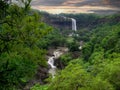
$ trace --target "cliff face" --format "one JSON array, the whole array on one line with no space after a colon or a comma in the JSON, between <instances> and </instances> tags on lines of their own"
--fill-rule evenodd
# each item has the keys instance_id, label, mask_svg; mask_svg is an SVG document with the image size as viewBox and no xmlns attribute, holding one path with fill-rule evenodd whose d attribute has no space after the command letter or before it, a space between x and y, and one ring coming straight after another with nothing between
<instances>
[{"instance_id":1,"label":"cliff face","mask_svg":"<svg viewBox=\"0 0 120 90\"><path fill-rule=\"evenodd\" d=\"M96 27L98 25L108 23L115 23L119 21L120 21L120 13L115 14L113 17L114 18L106 18L106 16L102 16L102 18L100 15L92 14L67 14L53 15L46 13L47 14L42 14L43 16L42 20L49 25L50 25L58 29L63 30L72 30L72 22L70 18L72 18L76 19L77 27L78 31L79 30L83 28L87 28L90 29ZM64 17L69 17L67 18Z\"/></svg>"},{"instance_id":2,"label":"cliff face","mask_svg":"<svg viewBox=\"0 0 120 90\"><path fill-rule=\"evenodd\" d=\"M42 20L49 25L50 25L58 29L63 30L71 30L72 28L72 21L70 19L66 19L60 16L56 15L52 15L48 14L49 15L43 15L43 16Z\"/></svg>"}]
</instances>

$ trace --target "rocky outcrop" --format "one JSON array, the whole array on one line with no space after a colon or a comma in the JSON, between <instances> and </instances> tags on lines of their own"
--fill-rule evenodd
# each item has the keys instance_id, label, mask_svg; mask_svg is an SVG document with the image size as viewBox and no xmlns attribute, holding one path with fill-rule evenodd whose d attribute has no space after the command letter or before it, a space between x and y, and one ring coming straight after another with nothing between
<instances>
[{"instance_id":1,"label":"rocky outcrop","mask_svg":"<svg viewBox=\"0 0 120 90\"><path fill-rule=\"evenodd\" d=\"M34 78L27 83L24 89L25 90L31 90L29 89L37 83L40 83L42 86L42 84L46 84L47 82L46 83L45 79L48 78L48 68L44 67L41 67L41 65L38 69L36 74Z\"/></svg>"},{"instance_id":2,"label":"rocky outcrop","mask_svg":"<svg viewBox=\"0 0 120 90\"><path fill-rule=\"evenodd\" d=\"M64 69L65 67L64 63L58 58L57 60L56 58L54 63L55 65L58 69Z\"/></svg>"}]
</instances>

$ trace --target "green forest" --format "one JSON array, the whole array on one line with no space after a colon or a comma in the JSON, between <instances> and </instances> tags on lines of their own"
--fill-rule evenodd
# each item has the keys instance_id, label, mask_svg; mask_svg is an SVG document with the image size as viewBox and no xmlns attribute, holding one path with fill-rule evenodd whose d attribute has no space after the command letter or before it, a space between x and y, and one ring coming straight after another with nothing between
<instances>
[{"instance_id":1,"label":"green forest","mask_svg":"<svg viewBox=\"0 0 120 90\"><path fill-rule=\"evenodd\" d=\"M4 0L0 0L0 90L120 90L120 13L109 15L84 14L61 14L60 16L70 17L76 19L78 28L77 31L70 30L70 28L65 27L65 24L70 25L70 20L66 20L62 19L58 26L63 28L57 28L57 25L55 23L47 22L50 18L57 19L55 15L50 14L31 9L30 2L31 4L31 0L22 0L24 7L21 7L15 4L9 4ZM47 58L50 54L51 50L55 50L59 47L63 47L68 48L68 51L61 55L55 62L57 68L56 73L54 79L48 71L50 67L49 67ZM72 37L68 35L72 33ZM81 44L82 48L78 48ZM68 23L62 23L63 21ZM61 26L64 24L64 27Z\"/></svg>"}]
</instances>

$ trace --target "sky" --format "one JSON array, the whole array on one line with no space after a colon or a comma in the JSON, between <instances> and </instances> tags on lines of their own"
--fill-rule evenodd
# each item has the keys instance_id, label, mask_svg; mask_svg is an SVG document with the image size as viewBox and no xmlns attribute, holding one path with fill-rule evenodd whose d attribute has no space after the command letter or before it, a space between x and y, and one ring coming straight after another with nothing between
<instances>
[{"instance_id":1,"label":"sky","mask_svg":"<svg viewBox=\"0 0 120 90\"><path fill-rule=\"evenodd\" d=\"M120 0L32 0L32 3L31 4L33 9L37 9L39 10L48 12L53 14L66 13L113 13L117 11L120 11Z\"/></svg>"}]
</instances>

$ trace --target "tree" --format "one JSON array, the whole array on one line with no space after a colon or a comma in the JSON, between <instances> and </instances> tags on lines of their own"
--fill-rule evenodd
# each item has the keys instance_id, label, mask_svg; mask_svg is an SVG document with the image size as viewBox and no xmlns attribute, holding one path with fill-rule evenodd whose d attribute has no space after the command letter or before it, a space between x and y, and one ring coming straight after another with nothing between
<instances>
[{"instance_id":1,"label":"tree","mask_svg":"<svg viewBox=\"0 0 120 90\"><path fill-rule=\"evenodd\" d=\"M3 23L3 19L6 15L7 10L9 6L9 4L4 0L0 0L0 24Z\"/></svg>"},{"instance_id":2,"label":"tree","mask_svg":"<svg viewBox=\"0 0 120 90\"><path fill-rule=\"evenodd\" d=\"M88 73L82 65L83 63L80 62L80 59L73 61L65 68L65 69L61 71L62 72L58 74L54 80L53 78L53 80L48 88L48 90L114 90L113 86L106 80L104 80L97 76L97 77L92 76L90 73Z\"/></svg>"},{"instance_id":3,"label":"tree","mask_svg":"<svg viewBox=\"0 0 120 90\"><path fill-rule=\"evenodd\" d=\"M105 79L109 81L109 83L111 83L115 88L115 90L119 90L120 88L120 68L119 70L120 66L120 58L119 60L120 56L119 54L117 54L113 53L114 58L112 60L112 58L108 60L107 64L106 65L99 75L100 77L101 75L102 79Z\"/></svg>"},{"instance_id":4,"label":"tree","mask_svg":"<svg viewBox=\"0 0 120 90\"><path fill-rule=\"evenodd\" d=\"M40 22L40 18L38 14L36 12L34 13L30 13L30 11L29 4L26 4L25 2L25 7L20 7L16 5L10 5L8 9L7 10L7 15L5 16L4 23L2 23L0 31L0 76L0 89L3 90L15 90L22 89L26 82L28 82L35 74L39 65L42 66L46 66L45 54L45 50L43 50L40 48L38 48L37 43L39 40L41 38L46 35L50 30L51 32L51 27L48 26L42 22Z\"/></svg>"}]
</instances>

